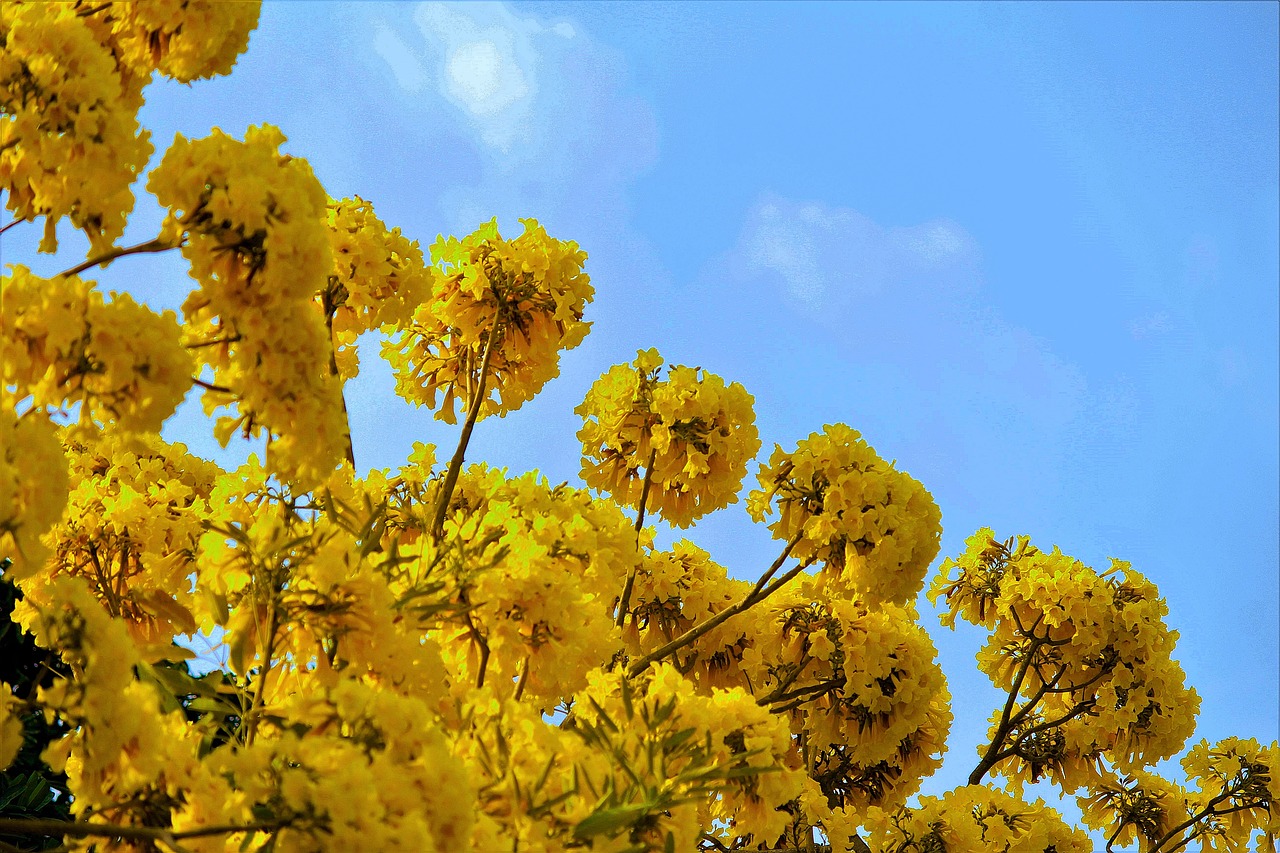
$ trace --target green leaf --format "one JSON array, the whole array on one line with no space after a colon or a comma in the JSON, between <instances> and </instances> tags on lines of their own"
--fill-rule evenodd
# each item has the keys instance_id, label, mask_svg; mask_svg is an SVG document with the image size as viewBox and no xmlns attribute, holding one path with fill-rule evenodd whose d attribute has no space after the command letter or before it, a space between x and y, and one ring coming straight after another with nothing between
<instances>
[{"instance_id":1,"label":"green leaf","mask_svg":"<svg viewBox=\"0 0 1280 853\"><path fill-rule=\"evenodd\" d=\"M615 835L621 830L631 826L648 814L651 808L649 804L630 804L597 811L577 824L573 832L575 839L583 840L602 834Z\"/></svg>"},{"instance_id":2,"label":"green leaf","mask_svg":"<svg viewBox=\"0 0 1280 853\"><path fill-rule=\"evenodd\" d=\"M662 744L664 751L671 752L689 740L698 731L694 728L689 728L669 735L663 739Z\"/></svg>"}]
</instances>

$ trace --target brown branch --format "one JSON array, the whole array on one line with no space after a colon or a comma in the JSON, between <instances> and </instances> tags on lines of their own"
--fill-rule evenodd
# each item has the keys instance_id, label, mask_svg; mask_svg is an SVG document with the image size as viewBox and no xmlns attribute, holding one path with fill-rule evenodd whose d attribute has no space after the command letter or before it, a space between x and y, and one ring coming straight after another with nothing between
<instances>
[{"instance_id":1,"label":"brown branch","mask_svg":"<svg viewBox=\"0 0 1280 853\"><path fill-rule=\"evenodd\" d=\"M637 545L639 545L639 538L642 531L647 501L651 486L652 472L656 457L656 448L652 448L647 462L637 516L634 528L637 538ZM637 571L637 565L633 564L630 569L620 598L616 621L616 625L621 628L624 624L629 605Z\"/></svg>"},{"instance_id":2,"label":"brown branch","mask_svg":"<svg viewBox=\"0 0 1280 853\"><path fill-rule=\"evenodd\" d=\"M968 782L971 786L980 784L983 777L997 762L1002 746L1012 727L1011 716L1022 684L1041 643L1039 639L1033 639L1029 648L1016 673L1007 698L996 733L979 763L971 773ZM1023 715L1041 698L1037 696L1019 712L1019 716Z\"/></svg>"},{"instance_id":3,"label":"brown branch","mask_svg":"<svg viewBox=\"0 0 1280 853\"><path fill-rule=\"evenodd\" d=\"M765 585L789 556L804 534L799 531L788 543L781 554L748 595L739 603L724 610L659 648L645 655L630 665L627 672L628 677L633 677L641 673L651 663L662 659L693 642L724 622L767 598L810 565L812 560L801 563L767 586Z\"/></svg>"},{"instance_id":4,"label":"brown branch","mask_svg":"<svg viewBox=\"0 0 1280 853\"><path fill-rule=\"evenodd\" d=\"M432 537L438 541L443 533L443 526L452 493L456 485L467 447L485 395L487 375L500 323L495 316L494 324L491 328L486 343L481 365L478 386L471 400L467 417L455 452L450 462L437 504L431 530Z\"/></svg>"},{"instance_id":5,"label":"brown branch","mask_svg":"<svg viewBox=\"0 0 1280 853\"><path fill-rule=\"evenodd\" d=\"M1017 745L1030 736L1063 724L1090 710L1096 705L1096 701L1091 699L1077 705L1068 712L1055 720L1043 722L1022 731L1014 745L1000 752L995 758L994 764L1016 754Z\"/></svg>"},{"instance_id":6,"label":"brown branch","mask_svg":"<svg viewBox=\"0 0 1280 853\"><path fill-rule=\"evenodd\" d=\"M11 835L36 835L90 837L98 836L163 842L243 832L274 831L289 825L290 821L280 820L242 825L213 825L178 831L155 827L133 826L95 823L87 821L64 821L52 819L34 819L0 818L0 834Z\"/></svg>"},{"instance_id":7,"label":"brown branch","mask_svg":"<svg viewBox=\"0 0 1280 853\"><path fill-rule=\"evenodd\" d=\"M137 254L164 252L182 246L181 241L176 243L169 242L158 238L128 247L114 248L60 273L56 277L67 277L78 274L95 266L106 266L120 257Z\"/></svg>"},{"instance_id":8,"label":"brown branch","mask_svg":"<svg viewBox=\"0 0 1280 853\"><path fill-rule=\"evenodd\" d=\"M196 377L191 377L192 384L210 391L229 394L234 393L232 389L207 382Z\"/></svg>"},{"instance_id":9,"label":"brown branch","mask_svg":"<svg viewBox=\"0 0 1280 853\"><path fill-rule=\"evenodd\" d=\"M1184 846L1194 839L1195 834L1179 842L1176 846L1163 850L1163 845L1205 818L1225 815L1266 805L1266 801L1255 801L1247 803L1243 803L1221 811L1216 810L1217 804L1229 799L1239 792L1228 788L1214 798L1197 814L1186 820L1160 838L1151 849L1152 853L1171 853Z\"/></svg>"}]
</instances>

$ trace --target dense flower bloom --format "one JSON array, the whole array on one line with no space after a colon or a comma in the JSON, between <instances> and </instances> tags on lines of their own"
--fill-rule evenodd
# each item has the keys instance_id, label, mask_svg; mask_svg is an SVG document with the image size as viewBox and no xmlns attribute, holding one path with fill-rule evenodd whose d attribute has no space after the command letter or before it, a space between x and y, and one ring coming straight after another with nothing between
<instances>
[{"instance_id":1,"label":"dense flower bloom","mask_svg":"<svg viewBox=\"0 0 1280 853\"><path fill-rule=\"evenodd\" d=\"M213 368L213 380L203 399L207 410L232 406L234 413L220 417L216 433L224 443L237 428L250 435L269 430L268 463L302 486L323 482L348 445L339 381L330 370L332 344L322 318L311 301L325 286L333 266L326 219L327 196L305 161L278 153L285 139L276 127L250 127L243 143L215 130L211 136L192 142L179 135L148 179L148 187L170 211L165 230L175 237L186 235L182 251L199 286L183 303L187 342L201 366Z\"/></svg>"},{"instance_id":2,"label":"dense flower bloom","mask_svg":"<svg viewBox=\"0 0 1280 853\"><path fill-rule=\"evenodd\" d=\"M390 229L375 215L371 204L358 198L328 202L327 223L334 266L326 285L316 297L332 330L336 357L335 366L344 380L356 376L359 368L355 344L359 334L376 329L408 323L417 307L431 295L433 269L426 266L418 242L407 239L398 228Z\"/></svg>"},{"instance_id":3,"label":"dense flower bloom","mask_svg":"<svg viewBox=\"0 0 1280 853\"><path fill-rule=\"evenodd\" d=\"M137 118L142 80L125 78L108 44L102 43L92 27L71 3L6 3L0 6L0 156L0 188L7 191L6 205L19 220L46 219L42 251L56 252L55 224L65 216L88 237L94 252L106 250L122 233L134 200L131 187L153 151L147 132L140 129Z\"/></svg>"},{"instance_id":4,"label":"dense flower bloom","mask_svg":"<svg viewBox=\"0 0 1280 853\"><path fill-rule=\"evenodd\" d=\"M81 418L116 424L130 430L158 431L191 386L192 358L181 346L179 325L173 312L155 313L126 294L111 293L109 302L93 285L74 276L43 279L32 275L26 267L14 266L11 275L0 278L0 380L22 399L28 397L34 406L60 409L82 402Z\"/></svg>"},{"instance_id":5,"label":"dense flower bloom","mask_svg":"<svg viewBox=\"0 0 1280 853\"><path fill-rule=\"evenodd\" d=\"M722 378L698 368L672 365L662 377L662 360L656 350L641 351L633 363L614 366L594 383L577 411L585 421L578 435L584 449L582 476L587 485L606 493L625 506L639 507L648 483L645 505L673 525L686 527L699 517L735 502L748 464L760 447L750 395L739 383L726 384Z\"/></svg>"},{"instance_id":6,"label":"dense flower bloom","mask_svg":"<svg viewBox=\"0 0 1280 853\"><path fill-rule=\"evenodd\" d=\"M57 522L66 504L69 485L68 466L55 426L46 418L36 415L18 416L6 406L0 404L0 551L12 560L11 572L19 578L32 574L43 565L49 549L41 542L42 535Z\"/></svg>"},{"instance_id":7,"label":"dense flower bloom","mask_svg":"<svg viewBox=\"0 0 1280 853\"><path fill-rule=\"evenodd\" d=\"M940 550L941 513L929 492L916 480L885 461L853 429L837 423L799 443L790 454L777 446L768 464L760 466L759 480L762 489L751 492L747 508L757 522L777 512L779 518L769 526L775 538L784 541L798 540L791 554L800 559L820 562L826 565L833 592L844 588L871 601L910 602L922 587L926 569Z\"/></svg>"},{"instance_id":8,"label":"dense flower bloom","mask_svg":"<svg viewBox=\"0 0 1280 853\"><path fill-rule=\"evenodd\" d=\"M1027 803L989 787L972 785L956 789L940 797L921 797L919 808L893 811L872 810L868 821L871 827L869 846L879 853L914 853L918 851L990 851L998 853L1091 853L1094 845L1084 832L1067 826L1057 811L1048 807L1040 800Z\"/></svg>"},{"instance_id":9,"label":"dense flower bloom","mask_svg":"<svg viewBox=\"0 0 1280 853\"><path fill-rule=\"evenodd\" d=\"M478 416L502 415L519 408L559 373L559 352L576 347L585 337L591 324L583 320L583 310L595 293L583 268L587 255L574 243L552 239L534 219L521 219L525 232L513 240L502 239L494 219L461 240L443 237L430 248L437 271L431 300L420 305L403 331L384 346L384 354L396 373L398 393L409 401L435 409L438 418L453 424L458 401L466 412L481 385L485 388ZM437 410L437 392L444 393Z\"/></svg>"},{"instance_id":10,"label":"dense flower bloom","mask_svg":"<svg viewBox=\"0 0 1280 853\"><path fill-rule=\"evenodd\" d=\"M978 655L979 666L1001 690L1017 692L1029 704L1007 727L1006 757L993 767L1016 786L1046 775L1070 791L1095 779L1100 758L1126 773L1178 753L1193 730L1200 699L1186 684L1181 667L1172 656L1178 634L1163 623L1168 609L1151 582L1120 560L1101 573L1058 551L1043 553L1024 538L1001 543L985 528L967 540L964 554L946 561L930 592L930 600L945 598L944 624L953 624L956 616L991 629L991 637ZM992 737L999 735L1002 713L993 714Z\"/></svg>"}]
</instances>

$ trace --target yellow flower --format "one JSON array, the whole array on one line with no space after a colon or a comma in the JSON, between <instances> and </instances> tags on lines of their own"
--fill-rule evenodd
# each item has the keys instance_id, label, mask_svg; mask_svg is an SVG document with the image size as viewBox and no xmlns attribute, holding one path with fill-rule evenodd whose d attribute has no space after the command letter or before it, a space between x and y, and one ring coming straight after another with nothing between
<instances>
[{"instance_id":1,"label":"yellow flower","mask_svg":"<svg viewBox=\"0 0 1280 853\"><path fill-rule=\"evenodd\" d=\"M582 267L587 256L575 243L552 239L534 219L523 219L524 233L513 241L501 238L494 219L463 240L441 238L431 249L437 272L432 299L419 306L399 336L384 344L383 353L396 373L398 394L416 404L437 408L437 392L444 391L435 417L454 423L458 401L466 411L482 382L485 390L479 416L503 415L518 408L559 373L559 351L575 348L585 337L591 324L582 320L585 306L595 294Z\"/></svg>"},{"instance_id":2,"label":"yellow flower","mask_svg":"<svg viewBox=\"0 0 1280 853\"><path fill-rule=\"evenodd\" d=\"M278 129L266 125L249 129L242 143L217 130L209 137L191 142L180 135L148 178L148 187L170 211L165 229L188 235L182 250L200 287L184 301L187 343L200 363L213 369L213 380L203 399L207 413L228 406L234 413L221 417L214 433L224 444L238 428L250 437L269 430L268 464L303 489L324 481L344 454L349 442L339 380L331 371L332 344L322 316L311 301L325 287L334 265L325 221L327 196L305 161L278 153L285 139Z\"/></svg>"},{"instance_id":3,"label":"yellow flower","mask_svg":"<svg viewBox=\"0 0 1280 853\"><path fill-rule=\"evenodd\" d=\"M739 383L726 385L723 379L700 369L673 365L665 378L661 375L661 357L653 349L640 352L632 364L616 365L594 383L577 411L585 421L577 436L583 443L582 477L589 486L606 493L625 506L638 507L645 494L645 509L658 512L664 520L678 527L688 527L695 519L735 502L748 462L760 448L751 397Z\"/></svg>"},{"instance_id":4,"label":"yellow flower","mask_svg":"<svg viewBox=\"0 0 1280 853\"><path fill-rule=\"evenodd\" d=\"M6 204L17 219L30 221L45 216L45 235L40 251L56 252L55 224L65 216L88 236L93 253L106 251L121 234L134 203L131 187L152 153L148 132L140 130L137 117L144 79L126 73L90 22L85 20L76 5L60 3L5 3L0 6L0 148L0 189L7 190Z\"/></svg>"},{"instance_id":5,"label":"yellow flower","mask_svg":"<svg viewBox=\"0 0 1280 853\"><path fill-rule=\"evenodd\" d=\"M46 418L34 412L20 418L5 405L0 405L0 552L12 559L14 565L6 572L20 579L35 573L43 565L49 550L41 541L41 536L58 521L67 502L68 488L68 465L54 425Z\"/></svg>"},{"instance_id":6,"label":"yellow flower","mask_svg":"<svg viewBox=\"0 0 1280 853\"><path fill-rule=\"evenodd\" d=\"M327 224L334 265L327 284L316 297L332 329L338 370L344 380L358 375L356 340L361 333L379 328L408 323L416 308L431 295L433 270L426 266L417 242L406 239L398 228L389 230L374 214L373 206L359 197L328 202Z\"/></svg>"},{"instance_id":7,"label":"yellow flower","mask_svg":"<svg viewBox=\"0 0 1280 853\"><path fill-rule=\"evenodd\" d=\"M824 562L836 590L841 587L868 600L901 603L912 600L923 585L924 574L940 548L940 511L927 490L916 480L883 460L854 429L837 423L799 443L794 451L786 454L779 446L759 474L760 490L751 492L747 508L757 522L778 512L778 519L769 528L776 540L798 540L790 555L799 559Z\"/></svg>"},{"instance_id":8,"label":"yellow flower","mask_svg":"<svg viewBox=\"0 0 1280 853\"><path fill-rule=\"evenodd\" d=\"M110 22L112 42L124 62L140 76L149 77L153 69L182 83L228 74L238 57L248 46L249 34L257 27L261 2L250 0L239 2L218 2L214 0L141 0L134 2L112 4Z\"/></svg>"}]
</instances>

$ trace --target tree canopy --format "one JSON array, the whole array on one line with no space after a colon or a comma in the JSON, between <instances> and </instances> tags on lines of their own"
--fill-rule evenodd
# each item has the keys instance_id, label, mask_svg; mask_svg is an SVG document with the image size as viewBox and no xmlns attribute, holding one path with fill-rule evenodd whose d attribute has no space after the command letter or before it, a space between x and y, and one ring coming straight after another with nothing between
<instances>
[{"instance_id":1,"label":"tree canopy","mask_svg":"<svg viewBox=\"0 0 1280 853\"><path fill-rule=\"evenodd\" d=\"M749 391L702 368L667 363L655 348L606 370L581 403L582 487L466 462L472 430L534 398L590 330L587 252L526 218L520 236L502 236L495 220L422 249L360 198L330 199L304 159L280 153L285 136L270 124L174 142L147 173L153 146L137 115L155 74L183 82L229 73L257 21L256 3L6 3L0 11L0 188L14 225L43 223L42 251L57 254L59 226L84 232L90 252L51 278L12 264L0 280L0 546L6 586L0 729L0 850L806 851L1087 853L1094 842L1023 786L1046 779L1078 799L1086 826L1103 834L1107 850L1275 850L1280 745L1235 738L1191 746L1178 781L1153 771L1192 738L1199 700L1179 665L1163 599L1149 579L1120 559L1101 570L1022 538L980 529L928 579L940 549L941 511L925 487L844 424L830 424L763 459ZM953 700L915 603L925 586L949 625L966 620L990 633L976 663L1006 697L966 785L937 797L917 793L943 759ZM377 332L400 396L461 427L448 459L421 443L399 469L358 474L343 387L360 370L356 339ZM657 548L652 520L683 528L738 500L755 462L745 508L779 543L752 580L737 579L690 540ZM85 277L133 254L180 252L195 283L178 318ZM160 436L162 423L195 390L219 441L265 438L265 454L229 471ZM147 190L167 213L154 239L118 246L143 172ZM174 637L201 632L221 638L227 667L197 676Z\"/></svg>"}]
</instances>

